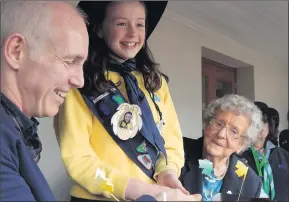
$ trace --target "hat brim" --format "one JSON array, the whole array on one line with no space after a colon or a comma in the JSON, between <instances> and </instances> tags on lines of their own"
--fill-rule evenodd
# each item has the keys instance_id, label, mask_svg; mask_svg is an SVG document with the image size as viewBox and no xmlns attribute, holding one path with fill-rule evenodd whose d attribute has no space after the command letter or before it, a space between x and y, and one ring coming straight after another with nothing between
<instances>
[{"instance_id":1,"label":"hat brim","mask_svg":"<svg viewBox=\"0 0 289 202\"><path fill-rule=\"evenodd\" d=\"M145 3L147 11L147 25L148 25L146 34L146 38L148 39L156 27L162 16L164 12L168 2L166 1L142 1ZM110 1L80 1L77 6L81 9L88 15L88 19L89 23L92 23L97 24L101 21L103 20L105 13L105 9L108 3L112 2Z\"/></svg>"}]
</instances>

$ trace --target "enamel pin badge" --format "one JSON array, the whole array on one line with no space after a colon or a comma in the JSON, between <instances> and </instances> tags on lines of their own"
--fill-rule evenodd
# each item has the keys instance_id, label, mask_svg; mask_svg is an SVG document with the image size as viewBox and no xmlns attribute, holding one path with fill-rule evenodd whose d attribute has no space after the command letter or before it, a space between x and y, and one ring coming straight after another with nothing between
<instances>
[{"instance_id":1,"label":"enamel pin badge","mask_svg":"<svg viewBox=\"0 0 289 202\"><path fill-rule=\"evenodd\" d=\"M161 136L163 132L163 127L165 124L163 120L159 120L161 121L156 124L159 132L160 134Z\"/></svg>"},{"instance_id":2,"label":"enamel pin badge","mask_svg":"<svg viewBox=\"0 0 289 202\"><path fill-rule=\"evenodd\" d=\"M140 154L142 155L138 155L137 158L140 163L148 170L152 169L152 162L151 158L149 154Z\"/></svg>"},{"instance_id":3,"label":"enamel pin badge","mask_svg":"<svg viewBox=\"0 0 289 202\"><path fill-rule=\"evenodd\" d=\"M134 137L137 133L137 132L141 130L142 126L142 120L141 115L142 115L140 107L137 105L131 105L127 103L123 103L117 108L117 112L113 115L111 119L111 123L113 126L113 131L116 136L117 136L122 140L127 140Z\"/></svg>"},{"instance_id":4,"label":"enamel pin badge","mask_svg":"<svg viewBox=\"0 0 289 202\"><path fill-rule=\"evenodd\" d=\"M148 153L148 151L145 140L137 147L137 152L142 153Z\"/></svg>"}]
</instances>

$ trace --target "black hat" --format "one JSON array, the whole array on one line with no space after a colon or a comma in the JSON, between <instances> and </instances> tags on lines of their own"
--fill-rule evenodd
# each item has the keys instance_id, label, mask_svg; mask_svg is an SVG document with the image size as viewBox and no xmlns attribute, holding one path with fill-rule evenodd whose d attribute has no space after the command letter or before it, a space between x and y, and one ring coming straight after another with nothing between
<instances>
[{"instance_id":1,"label":"black hat","mask_svg":"<svg viewBox=\"0 0 289 202\"><path fill-rule=\"evenodd\" d=\"M88 20L90 24L97 24L97 25L104 20L106 10L106 6L112 1L81 1L78 3L78 7L84 11L88 16ZM159 21L162 16L165 9L167 5L167 1L143 1L146 6L147 12L147 26L148 24L146 35L147 40L157 25Z\"/></svg>"},{"instance_id":2,"label":"black hat","mask_svg":"<svg viewBox=\"0 0 289 202\"><path fill-rule=\"evenodd\" d=\"M255 101L254 104L261 110L267 109L268 107L268 105L266 103L258 101Z\"/></svg>"}]
</instances>

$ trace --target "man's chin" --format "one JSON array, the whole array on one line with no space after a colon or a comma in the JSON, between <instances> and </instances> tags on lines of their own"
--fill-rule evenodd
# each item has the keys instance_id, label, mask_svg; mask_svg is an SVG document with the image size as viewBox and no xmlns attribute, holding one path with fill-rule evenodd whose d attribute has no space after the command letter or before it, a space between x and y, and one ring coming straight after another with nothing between
<instances>
[{"instance_id":1,"label":"man's chin","mask_svg":"<svg viewBox=\"0 0 289 202\"><path fill-rule=\"evenodd\" d=\"M54 107L54 109L51 108L44 113L42 117L53 117L57 114L59 110L59 105L58 107ZM41 118L40 116L39 118Z\"/></svg>"}]
</instances>

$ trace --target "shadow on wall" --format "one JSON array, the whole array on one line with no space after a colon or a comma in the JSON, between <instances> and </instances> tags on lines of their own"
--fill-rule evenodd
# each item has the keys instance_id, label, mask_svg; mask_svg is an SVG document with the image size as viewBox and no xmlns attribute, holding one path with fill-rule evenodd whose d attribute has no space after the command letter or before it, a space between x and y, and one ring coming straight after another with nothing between
<instances>
[{"instance_id":1,"label":"shadow on wall","mask_svg":"<svg viewBox=\"0 0 289 202\"><path fill-rule=\"evenodd\" d=\"M70 201L70 197L71 181L66 171L62 162L61 157L59 146L56 139L53 127L53 118L42 118L37 120L40 122L38 134L39 134L41 141L43 145L43 150L41 154L41 158L39 164L38 164L40 168L44 174L55 196L57 201Z\"/></svg>"}]
</instances>

